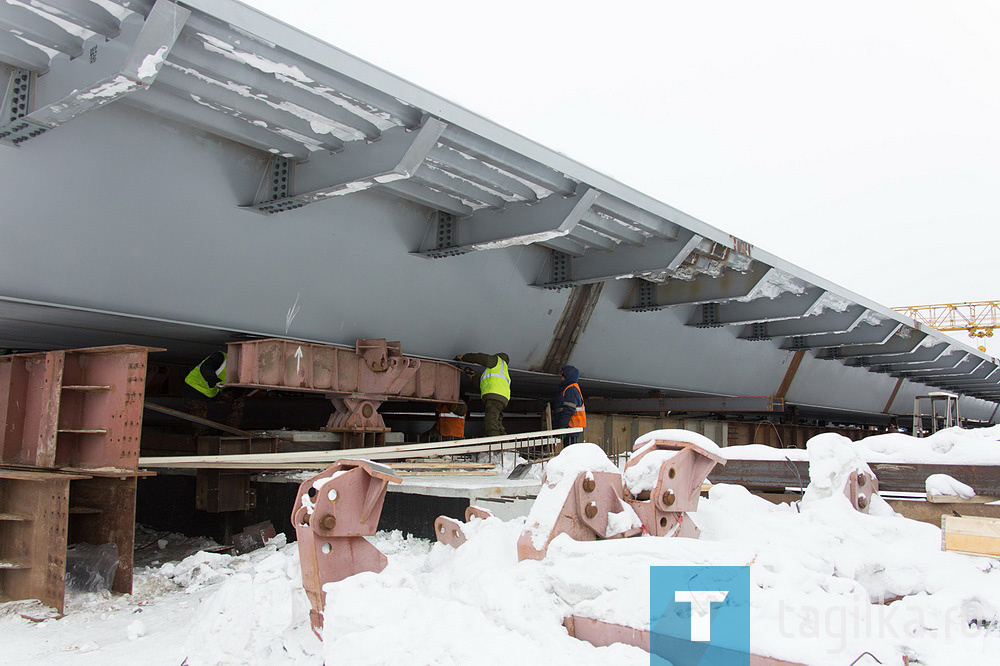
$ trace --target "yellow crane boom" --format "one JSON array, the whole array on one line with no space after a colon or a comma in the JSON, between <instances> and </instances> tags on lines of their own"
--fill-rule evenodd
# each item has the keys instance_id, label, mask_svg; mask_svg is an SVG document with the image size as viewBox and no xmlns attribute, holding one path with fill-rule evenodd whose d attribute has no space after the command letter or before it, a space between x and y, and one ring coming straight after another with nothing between
<instances>
[{"instance_id":1,"label":"yellow crane boom","mask_svg":"<svg viewBox=\"0 0 1000 666\"><path fill-rule=\"evenodd\" d=\"M978 301L942 304L897 307L893 309L940 331L968 331L970 337L992 337L994 328L999 327L998 318L1000 311L1000 301Z\"/></svg>"}]
</instances>

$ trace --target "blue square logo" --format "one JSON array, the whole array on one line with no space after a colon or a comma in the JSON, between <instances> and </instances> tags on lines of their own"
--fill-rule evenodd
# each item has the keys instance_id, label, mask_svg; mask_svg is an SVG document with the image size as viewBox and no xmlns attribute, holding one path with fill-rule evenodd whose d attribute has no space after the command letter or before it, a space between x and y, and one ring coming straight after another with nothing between
<instances>
[{"instance_id":1,"label":"blue square logo","mask_svg":"<svg viewBox=\"0 0 1000 666\"><path fill-rule=\"evenodd\" d=\"M661 666L668 663L674 666L745 666L749 665L750 619L750 580L749 567L693 566L689 567L650 567L650 660L652 665Z\"/></svg>"}]
</instances>

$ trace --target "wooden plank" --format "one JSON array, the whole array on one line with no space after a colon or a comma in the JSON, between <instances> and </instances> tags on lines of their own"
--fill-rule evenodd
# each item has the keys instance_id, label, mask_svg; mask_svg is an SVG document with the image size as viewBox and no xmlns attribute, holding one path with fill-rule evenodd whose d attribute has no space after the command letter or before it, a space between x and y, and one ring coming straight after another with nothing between
<instances>
[{"instance_id":1,"label":"wooden plank","mask_svg":"<svg viewBox=\"0 0 1000 666\"><path fill-rule=\"evenodd\" d=\"M1000 519L980 517L961 517L944 515L942 519L942 550L958 552L967 554L1000 557Z\"/></svg>"},{"instance_id":2,"label":"wooden plank","mask_svg":"<svg viewBox=\"0 0 1000 666\"><path fill-rule=\"evenodd\" d=\"M960 504L986 504L1000 500L1000 498L988 496L976 496L967 499L952 495L927 495L927 501L933 503Z\"/></svg>"},{"instance_id":3,"label":"wooden plank","mask_svg":"<svg viewBox=\"0 0 1000 666\"><path fill-rule=\"evenodd\" d=\"M332 462L341 458L385 459L434 456L511 449L521 445L553 444L560 435L583 432L581 428L565 428L547 431L538 431L513 435L475 438L436 443L403 444L391 446L319 451L306 451L271 454L238 454L223 456L194 456L148 457L140 458L140 467L166 467L170 468L215 466L207 463L252 463L258 466L264 464L269 467L273 463L298 463Z\"/></svg>"}]
</instances>

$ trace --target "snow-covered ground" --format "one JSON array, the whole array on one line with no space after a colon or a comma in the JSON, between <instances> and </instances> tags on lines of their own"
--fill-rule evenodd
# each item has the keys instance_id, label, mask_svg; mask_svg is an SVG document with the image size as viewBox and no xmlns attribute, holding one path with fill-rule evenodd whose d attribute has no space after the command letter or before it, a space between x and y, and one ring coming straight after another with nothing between
<instances>
[{"instance_id":1,"label":"snow-covered ground","mask_svg":"<svg viewBox=\"0 0 1000 666\"><path fill-rule=\"evenodd\" d=\"M199 552L169 563L165 561L190 541L157 540L137 571L133 596L69 592L66 617L47 620L39 609L23 602L0 605L1 662L47 664L389 664L649 664L648 653L625 644L598 649L568 636L561 621L572 614L648 629L649 566L734 565L751 567L752 646L755 651L806 664L846 666L867 650L885 664L901 664L904 653L915 663L939 666L1000 664L1000 560L942 552L940 529L894 515L882 505L874 516L855 512L842 494L826 492L850 466L858 464L861 448L826 434L810 445L818 466L804 500L797 505L774 505L732 485L715 485L694 516L703 533L700 539L642 537L579 543L562 536L553 541L544 560L517 562L516 544L525 520L475 520L466 527L468 542L457 549L394 533L380 533L371 540L390 558L384 572L361 574L328 587L324 642L315 638L309 629L308 604L301 586L296 546L280 537L261 550L237 557ZM987 441L978 432L954 431L951 438Z\"/></svg>"}]
</instances>

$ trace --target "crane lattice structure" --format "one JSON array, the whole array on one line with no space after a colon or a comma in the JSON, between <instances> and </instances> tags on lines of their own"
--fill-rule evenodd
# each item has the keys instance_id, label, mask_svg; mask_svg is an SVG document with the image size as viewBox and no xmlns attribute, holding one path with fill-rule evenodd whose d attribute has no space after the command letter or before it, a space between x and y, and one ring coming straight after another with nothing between
<instances>
[{"instance_id":1,"label":"crane lattice structure","mask_svg":"<svg viewBox=\"0 0 1000 666\"><path fill-rule=\"evenodd\" d=\"M940 331L967 331L970 337L992 337L994 328L999 327L998 318L1000 311L1000 301L978 301L943 304L897 307L893 309Z\"/></svg>"}]
</instances>

